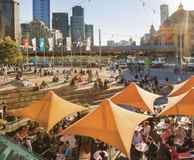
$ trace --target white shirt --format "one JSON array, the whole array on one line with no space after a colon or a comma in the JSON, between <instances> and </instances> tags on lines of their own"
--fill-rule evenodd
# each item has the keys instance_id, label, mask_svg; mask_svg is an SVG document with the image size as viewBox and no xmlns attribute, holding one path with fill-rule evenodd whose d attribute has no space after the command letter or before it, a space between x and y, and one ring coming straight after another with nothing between
<instances>
[{"instance_id":1,"label":"white shirt","mask_svg":"<svg viewBox=\"0 0 194 160\"><path fill-rule=\"evenodd\" d=\"M102 157L100 155L101 151L96 151L93 156L94 159L97 160L102 160Z\"/></svg>"},{"instance_id":2,"label":"white shirt","mask_svg":"<svg viewBox=\"0 0 194 160\"><path fill-rule=\"evenodd\" d=\"M147 125L145 128L144 126L143 133L146 137L147 136L149 135L151 130L151 126Z\"/></svg>"},{"instance_id":3,"label":"white shirt","mask_svg":"<svg viewBox=\"0 0 194 160\"><path fill-rule=\"evenodd\" d=\"M94 153L94 157L92 157L96 160L102 160L102 158L100 154L102 152L104 152L104 156L107 157L108 157L108 153L105 151L97 151Z\"/></svg>"}]
</instances>

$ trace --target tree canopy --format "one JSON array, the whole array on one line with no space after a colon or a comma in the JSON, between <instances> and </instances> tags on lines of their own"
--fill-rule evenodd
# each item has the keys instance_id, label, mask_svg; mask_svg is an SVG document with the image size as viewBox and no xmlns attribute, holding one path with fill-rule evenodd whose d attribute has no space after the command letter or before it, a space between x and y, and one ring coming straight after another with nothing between
<instances>
[{"instance_id":1,"label":"tree canopy","mask_svg":"<svg viewBox=\"0 0 194 160\"><path fill-rule=\"evenodd\" d=\"M22 55L20 51L19 53L19 49L18 44L9 37L7 37L1 40L0 41L0 63L7 64L14 64L22 60Z\"/></svg>"}]
</instances>

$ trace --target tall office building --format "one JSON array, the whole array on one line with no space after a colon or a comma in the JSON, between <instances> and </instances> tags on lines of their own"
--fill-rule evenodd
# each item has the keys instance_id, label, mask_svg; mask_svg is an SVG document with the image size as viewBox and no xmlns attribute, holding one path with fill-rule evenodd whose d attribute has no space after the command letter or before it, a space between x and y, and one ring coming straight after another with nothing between
<instances>
[{"instance_id":1,"label":"tall office building","mask_svg":"<svg viewBox=\"0 0 194 160\"><path fill-rule=\"evenodd\" d=\"M10 36L12 39L17 41L17 43L20 39L20 32L19 15L19 9L20 3L19 5L19 0L0 0L0 38L2 38L6 36Z\"/></svg>"},{"instance_id":2,"label":"tall office building","mask_svg":"<svg viewBox=\"0 0 194 160\"><path fill-rule=\"evenodd\" d=\"M86 24L85 27L85 39L88 40L86 39L91 38L91 46L95 45L94 44L94 29L93 25L90 25Z\"/></svg>"},{"instance_id":3,"label":"tall office building","mask_svg":"<svg viewBox=\"0 0 194 160\"><path fill-rule=\"evenodd\" d=\"M84 9L80 6L77 6L73 7L72 11L73 15L71 17L71 35L72 41L73 43L77 43L79 41L84 41L85 39L85 32L84 17Z\"/></svg>"},{"instance_id":4,"label":"tall office building","mask_svg":"<svg viewBox=\"0 0 194 160\"><path fill-rule=\"evenodd\" d=\"M69 36L69 30L68 17L68 13L53 13L52 20L52 28L58 30L60 30L62 32L64 40Z\"/></svg>"},{"instance_id":5,"label":"tall office building","mask_svg":"<svg viewBox=\"0 0 194 160\"><path fill-rule=\"evenodd\" d=\"M50 0L33 0L33 18L34 20L38 20L43 21L50 29Z\"/></svg>"},{"instance_id":6,"label":"tall office building","mask_svg":"<svg viewBox=\"0 0 194 160\"><path fill-rule=\"evenodd\" d=\"M75 16L84 16L84 9L80 6L76 6L72 8L72 15Z\"/></svg>"},{"instance_id":7,"label":"tall office building","mask_svg":"<svg viewBox=\"0 0 194 160\"><path fill-rule=\"evenodd\" d=\"M162 24L166 21L169 16L169 9L167 4L164 4L160 6L160 12L161 20L161 24Z\"/></svg>"}]
</instances>

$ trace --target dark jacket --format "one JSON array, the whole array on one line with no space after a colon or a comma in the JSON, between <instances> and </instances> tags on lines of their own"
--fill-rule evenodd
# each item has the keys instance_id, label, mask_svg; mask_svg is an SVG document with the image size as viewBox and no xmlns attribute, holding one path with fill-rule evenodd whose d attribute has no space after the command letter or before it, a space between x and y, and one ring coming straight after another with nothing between
<instances>
[{"instance_id":1,"label":"dark jacket","mask_svg":"<svg viewBox=\"0 0 194 160\"><path fill-rule=\"evenodd\" d=\"M165 144L161 143L160 146L160 147L157 154L156 160L171 160L171 155L169 149Z\"/></svg>"}]
</instances>

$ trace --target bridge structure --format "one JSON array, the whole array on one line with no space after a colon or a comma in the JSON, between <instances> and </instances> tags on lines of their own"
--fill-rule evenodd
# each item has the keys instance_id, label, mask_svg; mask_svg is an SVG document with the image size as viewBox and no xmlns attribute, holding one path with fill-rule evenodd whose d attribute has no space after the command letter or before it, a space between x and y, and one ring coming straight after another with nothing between
<instances>
[{"instance_id":1,"label":"bridge structure","mask_svg":"<svg viewBox=\"0 0 194 160\"><path fill-rule=\"evenodd\" d=\"M161 53L165 54L170 53L176 53L176 47L173 45L146 45L142 46L122 46L114 47L106 46L102 47L102 52L103 54L114 53L125 53L130 55L131 54L141 53L144 54L156 54L160 53L161 55ZM95 51L96 51L97 54L98 52L98 46Z\"/></svg>"},{"instance_id":2,"label":"bridge structure","mask_svg":"<svg viewBox=\"0 0 194 160\"><path fill-rule=\"evenodd\" d=\"M164 56L169 54L171 55L175 55L177 48L173 45L144 45L140 46L102 46L101 49L102 56L115 55L124 55L122 54L128 55L143 54L148 55L146 54L153 55L163 54ZM63 55L63 56L76 55L99 55L99 50L100 50L99 46L94 46L91 51L86 51L83 47L82 49L78 48L75 48L71 50L73 51L50 52L43 53L41 52L29 52L29 55L34 56L32 55L45 56L43 55L50 56L59 56L59 57ZM24 53L25 55L25 52Z\"/></svg>"}]
</instances>

